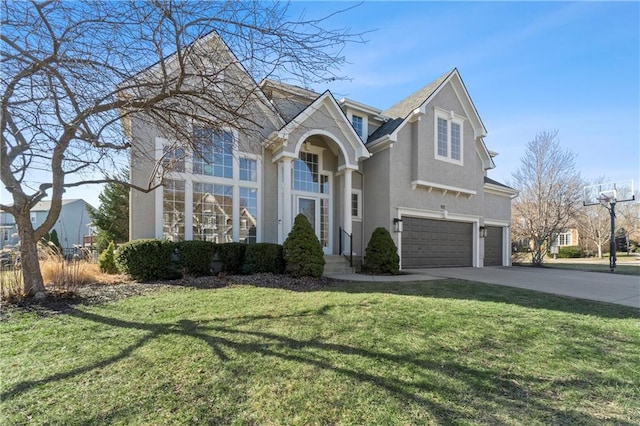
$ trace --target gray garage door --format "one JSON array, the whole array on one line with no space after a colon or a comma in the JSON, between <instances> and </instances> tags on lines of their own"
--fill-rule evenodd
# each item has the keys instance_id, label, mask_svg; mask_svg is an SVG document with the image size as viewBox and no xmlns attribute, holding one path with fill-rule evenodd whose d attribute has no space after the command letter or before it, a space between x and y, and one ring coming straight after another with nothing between
<instances>
[{"instance_id":1,"label":"gray garage door","mask_svg":"<svg viewBox=\"0 0 640 426\"><path fill-rule=\"evenodd\" d=\"M484 242L485 246L484 255L484 266L501 266L503 253L502 250L503 246L502 233L502 227L487 226L487 235Z\"/></svg>"},{"instance_id":2,"label":"gray garage door","mask_svg":"<svg viewBox=\"0 0 640 426\"><path fill-rule=\"evenodd\" d=\"M401 244L402 268L456 267L463 266L473 266L473 246L472 242L473 234L472 224L459 222L408 217L403 217L403 230Z\"/></svg>"}]
</instances>

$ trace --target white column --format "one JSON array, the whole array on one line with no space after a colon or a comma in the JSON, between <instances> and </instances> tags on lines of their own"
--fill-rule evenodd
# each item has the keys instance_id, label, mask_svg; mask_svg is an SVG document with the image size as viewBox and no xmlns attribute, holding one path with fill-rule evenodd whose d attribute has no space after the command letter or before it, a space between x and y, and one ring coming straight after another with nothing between
<instances>
[{"instance_id":1,"label":"white column","mask_svg":"<svg viewBox=\"0 0 640 426\"><path fill-rule=\"evenodd\" d=\"M352 233L352 211L351 207L352 199L352 169L345 169L343 174L344 182L344 186L343 193L344 197L343 204L343 222L342 226L345 231L350 234Z\"/></svg>"},{"instance_id":2,"label":"white column","mask_svg":"<svg viewBox=\"0 0 640 426\"><path fill-rule=\"evenodd\" d=\"M286 238L292 227L293 222L292 217L292 159L287 157L281 159L282 165L282 181L283 185L282 190L282 201L283 211L281 212L282 228L280 238L282 243Z\"/></svg>"}]
</instances>

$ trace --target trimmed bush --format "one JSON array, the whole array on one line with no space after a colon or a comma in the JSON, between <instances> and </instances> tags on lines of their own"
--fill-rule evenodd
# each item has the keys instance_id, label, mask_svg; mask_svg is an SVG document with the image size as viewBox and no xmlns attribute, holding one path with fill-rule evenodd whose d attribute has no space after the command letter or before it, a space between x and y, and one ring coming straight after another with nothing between
<instances>
[{"instance_id":1,"label":"trimmed bush","mask_svg":"<svg viewBox=\"0 0 640 426\"><path fill-rule=\"evenodd\" d=\"M243 272L247 274L264 273L269 273L282 274L285 269L285 263L283 255L283 246L272 243L255 243L246 246L245 256L245 260L243 268Z\"/></svg>"},{"instance_id":2,"label":"trimmed bush","mask_svg":"<svg viewBox=\"0 0 640 426\"><path fill-rule=\"evenodd\" d=\"M320 277L323 273L325 261L322 247L311 225L304 214L298 214L295 219L293 227L283 245L284 257L286 264L286 270L294 276L299 277L303 276Z\"/></svg>"},{"instance_id":3,"label":"trimmed bush","mask_svg":"<svg viewBox=\"0 0 640 426\"><path fill-rule=\"evenodd\" d=\"M565 247L560 247L557 256L557 258L580 258L584 256L584 253L582 247L578 246L563 246Z\"/></svg>"},{"instance_id":4,"label":"trimmed bush","mask_svg":"<svg viewBox=\"0 0 640 426\"><path fill-rule=\"evenodd\" d=\"M98 259L98 266L101 272L109 274L117 274L119 271L116 263L115 254L115 245L112 240L108 245L106 249L101 253Z\"/></svg>"},{"instance_id":5,"label":"trimmed bush","mask_svg":"<svg viewBox=\"0 0 640 426\"><path fill-rule=\"evenodd\" d=\"M178 278L182 275L177 271L176 266L172 258L175 244L169 241L162 241L155 239L141 239L122 244L115 252L116 262L119 270L133 279L142 281L160 279L174 279Z\"/></svg>"},{"instance_id":6,"label":"trimmed bush","mask_svg":"<svg viewBox=\"0 0 640 426\"><path fill-rule=\"evenodd\" d=\"M220 244L217 247L217 254L218 258L222 263L222 271L223 271L229 274L240 274L243 272L243 268L245 253L247 246L247 244L236 242Z\"/></svg>"},{"instance_id":7,"label":"trimmed bush","mask_svg":"<svg viewBox=\"0 0 640 426\"><path fill-rule=\"evenodd\" d=\"M211 274L211 264L217 248L217 246L214 242L193 240L194 241L182 241L175 244L178 250L179 260L179 267L183 269L185 273L197 276L206 276Z\"/></svg>"},{"instance_id":8,"label":"trimmed bush","mask_svg":"<svg viewBox=\"0 0 640 426\"><path fill-rule=\"evenodd\" d=\"M388 230L382 227L378 227L374 231L368 244L365 251L364 266L364 270L370 273L379 274L399 274L399 256L397 252L397 248Z\"/></svg>"}]
</instances>

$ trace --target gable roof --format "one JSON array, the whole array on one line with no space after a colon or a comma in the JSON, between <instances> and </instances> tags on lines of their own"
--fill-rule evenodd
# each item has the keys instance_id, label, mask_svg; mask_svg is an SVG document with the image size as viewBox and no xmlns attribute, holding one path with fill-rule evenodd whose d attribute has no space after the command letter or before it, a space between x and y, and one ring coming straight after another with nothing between
<instances>
[{"instance_id":1,"label":"gable roof","mask_svg":"<svg viewBox=\"0 0 640 426\"><path fill-rule=\"evenodd\" d=\"M486 169L490 169L495 167L492 157L485 144L483 138L487 132L456 67L449 72L444 74L426 86L383 112L383 115L392 118L369 137L366 145L375 149L382 149L389 144L396 142L398 133L405 125L426 114L427 106L445 85L450 85L461 104L464 111L474 131L474 138L476 142L476 147Z\"/></svg>"},{"instance_id":2,"label":"gable roof","mask_svg":"<svg viewBox=\"0 0 640 426\"><path fill-rule=\"evenodd\" d=\"M282 148L286 145L289 135L298 127L303 125L305 121L319 110L323 106L325 106L330 115L334 118L336 126L341 129L346 140L334 141L339 144L345 142L351 146L355 153L355 158L350 158L343 150L345 165L350 168L358 168L354 165L361 159L370 157L370 154L366 146L356 132L352 124L347 118L344 111L340 107L338 103L330 91L326 90L323 94L319 95L312 103L302 110L285 125L280 129L272 133L267 140L265 146L269 147L274 151ZM276 159L283 155L295 157L297 153L283 150L273 158ZM318 134L323 134L322 129L317 129Z\"/></svg>"},{"instance_id":3,"label":"gable roof","mask_svg":"<svg viewBox=\"0 0 640 426\"><path fill-rule=\"evenodd\" d=\"M409 116L409 114L422 105L443 83L456 69L454 68L441 76L421 89L382 112L383 115L393 118L405 118Z\"/></svg>"}]
</instances>

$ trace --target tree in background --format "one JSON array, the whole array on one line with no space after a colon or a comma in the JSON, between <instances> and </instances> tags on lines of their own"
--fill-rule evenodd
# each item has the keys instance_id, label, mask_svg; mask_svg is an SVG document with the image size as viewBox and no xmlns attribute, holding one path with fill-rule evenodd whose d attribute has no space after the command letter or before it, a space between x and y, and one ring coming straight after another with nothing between
<instances>
[{"instance_id":1,"label":"tree in background","mask_svg":"<svg viewBox=\"0 0 640 426\"><path fill-rule=\"evenodd\" d=\"M224 78L244 69L256 80L274 75L304 85L342 78L335 73L345 60L341 53L346 43L363 39L347 30L326 28L324 20L288 20L286 3L243 1L191 1L73 2L58 0L42 2L15 2L4 0L1 5L0 56L1 60L0 167L2 183L11 194L13 203L0 204L1 208L14 216L19 233L24 291L27 295L45 291L38 259L37 243L54 225L60 214L64 189L88 184L115 182L107 173L122 169L132 142L126 138L128 116L141 113L169 139L191 147L196 146L194 135L189 130L194 123L202 123L217 130L229 125L242 134L254 125L249 100L260 99L256 83ZM44 222L34 229L29 211L46 196L51 196L51 206ZM233 53L207 50L199 40L223 40ZM149 191L162 184L156 173L164 167L157 166L147 184L134 189Z\"/></svg>"},{"instance_id":2,"label":"tree in background","mask_svg":"<svg viewBox=\"0 0 640 426\"><path fill-rule=\"evenodd\" d=\"M609 243L611 234L610 218L610 214L607 208L602 205L590 205L581 207L578 211L576 223L582 244L580 244L588 250L595 246L598 258L602 258L603 254L603 248L607 247ZM602 184L610 180L605 176L600 176L593 184Z\"/></svg>"},{"instance_id":3,"label":"tree in background","mask_svg":"<svg viewBox=\"0 0 640 426\"><path fill-rule=\"evenodd\" d=\"M115 177L113 182L107 183L99 196L100 206L95 210L89 208L88 212L93 224L98 230L96 247L99 254L106 249L110 242L121 243L128 241L129 237L129 187L120 183L128 180L129 172L126 170Z\"/></svg>"},{"instance_id":4,"label":"tree in background","mask_svg":"<svg viewBox=\"0 0 640 426\"><path fill-rule=\"evenodd\" d=\"M564 230L572 219L576 217L577 210L581 204L581 191L584 186L580 175L575 166L575 153L561 148L557 131L545 131L536 135L534 139L527 143L527 149L519 167L512 175L514 181L512 185L520 191L512 206L513 224L513 237L517 240L521 239L530 241L532 248L532 265L540 266L556 234Z\"/></svg>"},{"instance_id":5,"label":"tree in background","mask_svg":"<svg viewBox=\"0 0 640 426\"><path fill-rule=\"evenodd\" d=\"M603 206L599 205L593 205L591 206L586 206L578 211L577 221L580 238L584 245L589 250L594 245L596 250L598 258L602 258L603 254L603 248L607 248L609 244L611 231L609 211Z\"/></svg>"}]
</instances>

